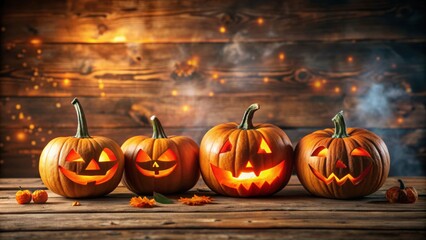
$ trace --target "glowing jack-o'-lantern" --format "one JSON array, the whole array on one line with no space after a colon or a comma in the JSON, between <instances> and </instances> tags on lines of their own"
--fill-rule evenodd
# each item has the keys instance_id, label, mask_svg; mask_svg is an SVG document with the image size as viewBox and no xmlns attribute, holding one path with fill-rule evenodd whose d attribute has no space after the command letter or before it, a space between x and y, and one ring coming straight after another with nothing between
<instances>
[{"instance_id":1,"label":"glowing jack-o'-lantern","mask_svg":"<svg viewBox=\"0 0 426 240\"><path fill-rule=\"evenodd\" d=\"M335 129L328 129L317 131L308 135L301 139L296 148L296 168L298 177L305 188L312 194L323 197L343 199L362 197L377 191L384 183L388 175L390 164L389 154L386 146L382 139L373 133L367 130L358 128L346 128L342 110L332 119L335 125Z\"/></svg>"},{"instance_id":2,"label":"glowing jack-o'-lantern","mask_svg":"<svg viewBox=\"0 0 426 240\"><path fill-rule=\"evenodd\" d=\"M123 183L133 192L139 194L151 194L155 192L166 194L185 192L194 186L199 178L199 168L198 159L199 151L198 146L192 139L182 136L173 136L167 137L157 117L152 116L151 120L153 128L153 136L150 138L146 136L135 136L125 141L122 146L125 158L125 171L123 179Z\"/></svg>"},{"instance_id":3,"label":"glowing jack-o'-lantern","mask_svg":"<svg viewBox=\"0 0 426 240\"><path fill-rule=\"evenodd\" d=\"M244 114L241 124L233 123L227 123L216 126L209 130L205 135L202 140L200 148L200 160L201 172L204 180L209 187L216 192L225 195L239 197L246 197L270 195L278 191L284 187L290 179L292 168L292 157L293 151L291 143L286 134L279 128L271 124L261 124L254 126L252 122L253 115L259 108L259 104L252 104Z\"/></svg>"},{"instance_id":4,"label":"glowing jack-o'-lantern","mask_svg":"<svg viewBox=\"0 0 426 240\"><path fill-rule=\"evenodd\" d=\"M52 140L45 147L40 157L39 168L39 173L44 184L52 191L63 196L73 198L96 197L107 194L114 190L120 182L124 167L124 157L119 145L109 138L97 136L91 137L88 132L87 124L83 110L76 97L72 102L77 112L78 126L75 137L59 137Z\"/></svg>"}]
</instances>

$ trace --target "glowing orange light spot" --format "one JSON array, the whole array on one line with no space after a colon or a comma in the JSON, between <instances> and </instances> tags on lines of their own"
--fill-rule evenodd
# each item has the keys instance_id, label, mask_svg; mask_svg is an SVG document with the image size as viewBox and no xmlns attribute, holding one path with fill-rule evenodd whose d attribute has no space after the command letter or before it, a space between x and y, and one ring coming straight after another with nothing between
<instances>
[{"instance_id":1,"label":"glowing orange light spot","mask_svg":"<svg viewBox=\"0 0 426 240\"><path fill-rule=\"evenodd\" d=\"M353 58L352 56L348 56L347 59L348 62L351 63L352 63L354 59Z\"/></svg>"},{"instance_id":2,"label":"glowing orange light spot","mask_svg":"<svg viewBox=\"0 0 426 240\"><path fill-rule=\"evenodd\" d=\"M264 21L264 19L260 17L257 19L258 26L259 25L263 25Z\"/></svg>"},{"instance_id":3,"label":"glowing orange light spot","mask_svg":"<svg viewBox=\"0 0 426 240\"><path fill-rule=\"evenodd\" d=\"M335 93L340 93L341 89L339 87L335 87L334 90Z\"/></svg>"},{"instance_id":4,"label":"glowing orange light spot","mask_svg":"<svg viewBox=\"0 0 426 240\"><path fill-rule=\"evenodd\" d=\"M213 79L218 79L219 77L218 73L213 73L212 76Z\"/></svg>"},{"instance_id":5,"label":"glowing orange light spot","mask_svg":"<svg viewBox=\"0 0 426 240\"><path fill-rule=\"evenodd\" d=\"M208 95L209 97L213 97L214 96L214 92L210 91Z\"/></svg>"},{"instance_id":6,"label":"glowing orange light spot","mask_svg":"<svg viewBox=\"0 0 426 240\"><path fill-rule=\"evenodd\" d=\"M316 157L327 157L328 151L328 149L322 146L319 147L313 152L311 156Z\"/></svg>"},{"instance_id":7,"label":"glowing orange light spot","mask_svg":"<svg viewBox=\"0 0 426 240\"><path fill-rule=\"evenodd\" d=\"M269 82L269 78L268 77L264 77L263 80L264 83L268 83Z\"/></svg>"},{"instance_id":8,"label":"glowing orange light spot","mask_svg":"<svg viewBox=\"0 0 426 240\"><path fill-rule=\"evenodd\" d=\"M42 43L41 39L37 38L34 38L30 40L30 43L33 45L40 45Z\"/></svg>"},{"instance_id":9,"label":"glowing orange light spot","mask_svg":"<svg viewBox=\"0 0 426 240\"><path fill-rule=\"evenodd\" d=\"M30 124L29 126L29 130L30 128L31 130L35 128L35 125L34 124Z\"/></svg>"},{"instance_id":10,"label":"glowing orange light spot","mask_svg":"<svg viewBox=\"0 0 426 240\"><path fill-rule=\"evenodd\" d=\"M57 87L58 83L57 82L53 82L52 85L53 87Z\"/></svg>"},{"instance_id":11,"label":"glowing orange light spot","mask_svg":"<svg viewBox=\"0 0 426 240\"><path fill-rule=\"evenodd\" d=\"M126 42L125 41L127 40L125 36L115 36L112 41L116 43Z\"/></svg>"},{"instance_id":12,"label":"glowing orange light spot","mask_svg":"<svg viewBox=\"0 0 426 240\"><path fill-rule=\"evenodd\" d=\"M178 91L176 90L172 90L171 93L172 96L177 96L178 95Z\"/></svg>"},{"instance_id":13,"label":"glowing orange light spot","mask_svg":"<svg viewBox=\"0 0 426 240\"><path fill-rule=\"evenodd\" d=\"M246 165L246 168L253 168L253 167L250 161L248 161Z\"/></svg>"},{"instance_id":14,"label":"glowing orange light spot","mask_svg":"<svg viewBox=\"0 0 426 240\"><path fill-rule=\"evenodd\" d=\"M317 80L314 82L314 87L317 88L321 88L322 84L321 81Z\"/></svg>"},{"instance_id":15,"label":"glowing orange light spot","mask_svg":"<svg viewBox=\"0 0 426 240\"><path fill-rule=\"evenodd\" d=\"M31 145L34 146L36 145L36 141L32 140L34 141L31 141Z\"/></svg>"},{"instance_id":16,"label":"glowing orange light spot","mask_svg":"<svg viewBox=\"0 0 426 240\"><path fill-rule=\"evenodd\" d=\"M25 118L24 114L21 112L20 112L18 116L19 119L21 120Z\"/></svg>"},{"instance_id":17,"label":"glowing orange light spot","mask_svg":"<svg viewBox=\"0 0 426 240\"><path fill-rule=\"evenodd\" d=\"M7 136L5 137L6 141L10 141L11 139L11 137L9 136Z\"/></svg>"},{"instance_id":18,"label":"glowing orange light spot","mask_svg":"<svg viewBox=\"0 0 426 240\"><path fill-rule=\"evenodd\" d=\"M22 109L21 108L21 105L20 104L16 104L15 108L18 110Z\"/></svg>"},{"instance_id":19,"label":"glowing orange light spot","mask_svg":"<svg viewBox=\"0 0 426 240\"><path fill-rule=\"evenodd\" d=\"M225 84L226 83L225 79L221 79L220 82L221 84Z\"/></svg>"},{"instance_id":20,"label":"glowing orange light spot","mask_svg":"<svg viewBox=\"0 0 426 240\"><path fill-rule=\"evenodd\" d=\"M61 103L58 102L55 104L56 108L61 108Z\"/></svg>"},{"instance_id":21,"label":"glowing orange light spot","mask_svg":"<svg viewBox=\"0 0 426 240\"><path fill-rule=\"evenodd\" d=\"M26 138L26 134L22 132L18 132L16 136L17 140L20 141L24 141Z\"/></svg>"},{"instance_id":22,"label":"glowing orange light spot","mask_svg":"<svg viewBox=\"0 0 426 240\"><path fill-rule=\"evenodd\" d=\"M404 118L400 117L397 118L397 123L400 124L404 123Z\"/></svg>"},{"instance_id":23,"label":"glowing orange light spot","mask_svg":"<svg viewBox=\"0 0 426 240\"><path fill-rule=\"evenodd\" d=\"M104 90L104 84L101 80L98 85L98 88L102 90L103 88Z\"/></svg>"},{"instance_id":24,"label":"glowing orange light spot","mask_svg":"<svg viewBox=\"0 0 426 240\"><path fill-rule=\"evenodd\" d=\"M71 83L70 79L66 78L64 79L63 80L63 85L65 86L69 86Z\"/></svg>"},{"instance_id":25,"label":"glowing orange light spot","mask_svg":"<svg viewBox=\"0 0 426 240\"><path fill-rule=\"evenodd\" d=\"M184 112L188 112L190 109L189 105L183 105L182 108L183 113Z\"/></svg>"},{"instance_id":26,"label":"glowing orange light spot","mask_svg":"<svg viewBox=\"0 0 426 240\"><path fill-rule=\"evenodd\" d=\"M40 89L39 88L39 86L38 85L34 85L33 89L34 88L36 90Z\"/></svg>"},{"instance_id":27,"label":"glowing orange light spot","mask_svg":"<svg viewBox=\"0 0 426 240\"><path fill-rule=\"evenodd\" d=\"M281 61L285 60L285 55L282 51L279 55L279 60Z\"/></svg>"},{"instance_id":28,"label":"glowing orange light spot","mask_svg":"<svg viewBox=\"0 0 426 240\"><path fill-rule=\"evenodd\" d=\"M98 164L97 164L95 160L92 159L86 168L86 170L100 170L100 168Z\"/></svg>"},{"instance_id":29,"label":"glowing orange light spot","mask_svg":"<svg viewBox=\"0 0 426 240\"><path fill-rule=\"evenodd\" d=\"M100 95L101 97L105 97L106 95L106 93L105 92L101 92Z\"/></svg>"},{"instance_id":30,"label":"glowing orange light spot","mask_svg":"<svg viewBox=\"0 0 426 240\"><path fill-rule=\"evenodd\" d=\"M351 88L351 92L357 92L358 89L357 86L352 86Z\"/></svg>"},{"instance_id":31,"label":"glowing orange light spot","mask_svg":"<svg viewBox=\"0 0 426 240\"><path fill-rule=\"evenodd\" d=\"M46 140L45 136L44 138L43 136L41 139L41 142L45 142Z\"/></svg>"},{"instance_id":32,"label":"glowing orange light spot","mask_svg":"<svg viewBox=\"0 0 426 240\"><path fill-rule=\"evenodd\" d=\"M223 34L224 33L226 33L227 29L223 26L222 25L219 29L219 32Z\"/></svg>"}]
</instances>

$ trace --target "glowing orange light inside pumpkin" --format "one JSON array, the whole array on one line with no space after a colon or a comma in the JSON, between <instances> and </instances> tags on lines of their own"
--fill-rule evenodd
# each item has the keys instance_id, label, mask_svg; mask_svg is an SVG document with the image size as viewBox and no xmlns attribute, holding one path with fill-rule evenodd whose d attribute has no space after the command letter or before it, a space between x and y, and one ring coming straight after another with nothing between
<instances>
[{"instance_id":1,"label":"glowing orange light inside pumpkin","mask_svg":"<svg viewBox=\"0 0 426 240\"><path fill-rule=\"evenodd\" d=\"M224 153L230 151L232 149L232 145L228 139L222 147L220 151L220 153Z\"/></svg>"},{"instance_id":2,"label":"glowing orange light inside pumpkin","mask_svg":"<svg viewBox=\"0 0 426 240\"><path fill-rule=\"evenodd\" d=\"M265 140L262 137L261 143L259 148L258 153L270 153L272 152Z\"/></svg>"},{"instance_id":3,"label":"glowing orange light inside pumpkin","mask_svg":"<svg viewBox=\"0 0 426 240\"><path fill-rule=\"evenodd\" d=\"M316 170L310 165L309 166L314 175L323 182L327 184L327 185L333 182L334 181L338 184L336 185L342 186L348 179L354 185L358 185L366 176L370 171L372 167L371 163L366 169L364 169L358 177L353 177L350 173L345 175L341 178L337 177L334 173L331 173L327 178L323 176L320 172Z\"/></svg>"},{"instance_id":4,"label":"glowing orange light inside pumpkin","mask_svg":"<svg viewBox=\"0 0 426 240\"><path fill-rule=\"evenodd\" d=\"M246 168L253 168L253 167L250 161L248 161L246 165Z\"/></svg>"},{"instance_id":5,"label":"glowing orange light inside pumpkin","mask_svg":"<svg viewBox=\"0 0 426 240\"><path fill-rule=\"evenodd\" d=\"M136 160L136 167L140 173L144 175L145 176L157 178L164 177L169 175L174 171L177 166L177 164L176 163L167 169L160 170L146 169L148 165L143 166L137 163L146 163L152 161L152 168L161 168L157 161L166 162L175 162L177 161L177 157L174 152L170 149L166 150L158 159L159 160L153 160L148 156L146 152L141 149L140 149L137 155Z\"/></svg>"},{"instance_id":6,"label":"glowing orange light inside pumpkin","mask_svg":"<svg viewBox=\"0 0 426 240\"><path fill-rule=\"evenodd\" d=\"M98 164L97 164L95 160L92 159L86 168L86 170L100 170L100 168Z\"/></svg>"},{"instance_id":7,"label":"glowing orange light inside pumpkin","mask_svg":"<svg viewBox=\"0 0 426 240\"><path fill-rule=\"evenodd\" d=\"M360 148L356 148L351 152L351 156L360 156L371 157L369 153L364 149L359 147Z\"/></svg>"},{"instance_id":8,"label":"glowing orange light inside pumpkin","mask_svg":"<svg viewBox=\"0 0 426 240\"><path fill-rule=\"evenodd\" d=\"M328 151L328 149L322 146L319 147L313 152L311 156L318 157L327 157Z\"/></svg>"}]
</instances>

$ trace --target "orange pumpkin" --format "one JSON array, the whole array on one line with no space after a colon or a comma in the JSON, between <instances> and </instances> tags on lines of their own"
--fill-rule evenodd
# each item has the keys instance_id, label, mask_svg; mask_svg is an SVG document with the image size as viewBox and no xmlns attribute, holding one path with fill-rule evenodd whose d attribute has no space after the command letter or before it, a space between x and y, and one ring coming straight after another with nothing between
<instances>
[{"instance_id":1,"label":"orange pumpkin","mask_svg":"<svg viewBox=\"0 0 426 240\"><path fill-rule=\"evenodd\" d=\"M413 187L406 187L404 183L401 179L398 179L400 186L396 186L392 187L387 190L385 195L387 200L391 203L414 203L416 202L418 198L418 194L415 188Z\"/></svg>"},{"instance_id":2,"label":"orange pumpkin","mask_svg":"<svg viewBox=\"0 0 426 240\"><path fill-rule=\"evenodd\" d=\"M50 141L43 150L40 157L39 166L39 171L42 181L51 191L63 196L71 198L77 198L96 197L106 195L115 189L119 183L121 179L124 166L124 157L119 145L109 138L97 136L91 137L89 134L85 117L83 110L77 98L72 101L77 113L78 125L76 136L72 137L59 137Z\"/></svg>"},{"instance_id":3,"label":"orange pumpkin","mask_svg":"<svg viewBox=\"0 0 426 240\"><path fill-rule=\"evenodd\" d=\"M367 130L358 128L346 128L342 110L332 120L336 128L330 128L314 132L302 138L296 147L295 163L296 167L297 175L303 186L313 195L330 198L345 199L361 197L368 195L378 190L384 183L388 175L390 164L390 159L387 147L381 138L375 134Z\"/></svg>"},{"instance_id":4,"label":"orange pumpkin","mask_svg":"<svg viewBox=\"0 0 426 240\"><path fill-rule=\"evenodd\" d=\"M152 116L151 119L153 130L153 134L151 138L144 136L135 136L125 141L122 146L125 158L125 168L123 182L129 190L137 194L151 194L155 192L166 194L185 192L194 186L200 177L198 160L199 154L198 146L193 140L188 137L180 136L173 136L167 137L161 124L156 116Z\"/></svg>"},{"instance_id":5,"label":"orange pumpkin","mask_svg":"<svg viewBox=\"0 0 426 240\"><path fill-rule=\"evenodd\" d=\"M285 132L276 126L269 124L259 124L254 126L252 122L253 115L259 108L259 104L253 104L245 111L242 121L239 125L234 122L222 124L214 127L207 132L203 138L200 147L200 163L202 176L206 184L214 191L223 195L238 197L249 197L270 195L282 189L287 183L291 177L293 148L290 141Z\"/></svg>"}]
</instances>

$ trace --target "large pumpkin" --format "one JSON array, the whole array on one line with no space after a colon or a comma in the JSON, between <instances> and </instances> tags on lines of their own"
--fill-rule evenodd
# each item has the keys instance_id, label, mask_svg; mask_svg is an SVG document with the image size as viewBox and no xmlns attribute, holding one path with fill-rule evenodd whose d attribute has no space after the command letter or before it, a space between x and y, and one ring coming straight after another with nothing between
<instances>
[{"instance_id":1,"label":"large pumpkin","mask_svg":"<svg viewBox=\"0 0 426 240\"><path fill-rule=\"evenodd\" d=\"M296 148L295 162L298 177L305 188L314 195L330 198L345 199L361 197L368 195L378 190L384 183L388 175L390 164L390 157L386 146L382 139L375 134L367 130L358 128L346 128L342 110L332 120L334 123L335 127L317 131L310 134L301 139Z\"/></svg>"},{"instance_id":2,"label":"large pumpkin","mask_svg":"<svg viewBox=\"0 0 426 240\"><path fill-rule=\"evenodd\" d=\"M259 108L259 104L253 104L245 111L242 121L239 125L234 122L222 124L214 127L207 132L203 138L200 147L200 165L203 178L206 184L214 191L220 194L237 197L249 197L270 195L278 191L284 187L291 177L293 148L289 139L285 133L279 128L271 124L259 124L254 126L252 122L253 115Z\"/></svg>"},{"instance_id":3,"label":"large pumpkin","mask_svg":"<svg viewBox=\"0 0 426 240\"><path fill-rule=\"evenodd\" d=\"M123 180L128 189L137 194L150 194L157 192L164 194L168 194L184 192L193 187L197 182L200 176L198 159L199 155L199 150L198 146L193 140L188 137L182 136L173 136L167 137L158 118L152 115L151 119L153 130L153 134L151 138L146 136L135 136L125 141L122 146L125 158L125 170Z\"/></svg>"},{"instance_id":4,"label":"large pumpkin","mask_svg":"<svg viewBox=\"0 0 426 240\"><path fill-rule=\"evenodd\" d=\"M50 141L43 150L40 157L39 166L39 173L44 184L52 191L60 195L71 198L75 198L96 197L106 195L115 189L121 180L124 166L124 157L119 145L109 138L97 136L91 137L89 134L85 117L83 110L77 98L72 101L77 113L78 123L77 134L73 137L59 137Z\"/></svg>"}]
</instances>

